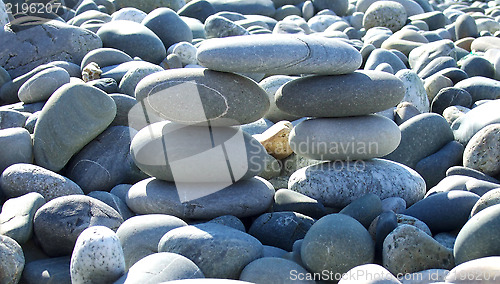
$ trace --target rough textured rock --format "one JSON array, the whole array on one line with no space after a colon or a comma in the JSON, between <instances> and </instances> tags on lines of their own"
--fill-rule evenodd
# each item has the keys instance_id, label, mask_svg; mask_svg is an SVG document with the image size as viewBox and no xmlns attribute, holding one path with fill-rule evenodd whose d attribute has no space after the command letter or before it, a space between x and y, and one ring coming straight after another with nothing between
<instances>
[{"instance_id":1,"label":"rough textured rock","mask_svg":"<svg viewBox=\"0 0 500 284\"><path fill-rule=\"evenodd\" d=\"M14 240L7 236L0 235L0 283L14 284L18 283L22 275L25 264L25 260L21 246Z\"/></svg>"},{"instance_id":2,"label":"rough textured rock","mask_svg":"<svg viewBox=\"0 0 500 284\"><path fill-rule=\"evenodd\" d=\"M500 172L500 166L498 162L500 158L500 150L499 146L500 136L500 124L496 123L484 127L472 137L465 148L463 159L463 166L477 170L478 170L490 176L497 176Z\"/></svg>"}]
</instances>

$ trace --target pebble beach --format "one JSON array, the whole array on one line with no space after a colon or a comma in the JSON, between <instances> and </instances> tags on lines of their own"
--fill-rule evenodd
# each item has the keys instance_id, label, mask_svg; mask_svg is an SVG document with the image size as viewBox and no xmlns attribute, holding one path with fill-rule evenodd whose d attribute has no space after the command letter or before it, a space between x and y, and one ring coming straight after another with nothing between
<instances>
[{"instance_id":1,"label":"pebble beach","mask_svg":"<svg viewBox=\"0 0 500 284\"><path fill-rule=\"evenodd\" d=\"M46 1L0 0L0 119L0 284L56 284L257 283L262 284L311 283L369 284L500 283L500 1L402 0L59 0Z\"/></svg>"}]
</instances>

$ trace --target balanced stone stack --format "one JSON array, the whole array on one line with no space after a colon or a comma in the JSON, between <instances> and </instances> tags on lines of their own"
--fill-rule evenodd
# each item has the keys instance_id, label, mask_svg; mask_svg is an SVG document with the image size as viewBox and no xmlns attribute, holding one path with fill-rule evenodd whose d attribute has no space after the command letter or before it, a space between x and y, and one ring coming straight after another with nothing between
<instances>
[{"instance_id":1,"label":"balanced stone stack","mask_svg":"<svg viewBox=\"0 0 500 284\"><path fill-rule=\"evenodd\" d=\"M143 171L153 177L137 183L129 190L126 201L128 206L138 214L162 213L176 216L181 218L206 219L230 214L239 217L246 217L264 212L271 204L274 193L274 189L270 183L257 176L265 167L267 154L263 146L250 135L240 130L238 125L249 123L259 119L269 110L269 101L266 93L254 81L239 75L214 71L202 68L186 68L167 70L153 74L140 81L134 92L139 103L131 112L135 115L136 120L128 120L135 128L140 129L140 122L146 124L132 140L131 149L136 165ZM136 110L142 112L142 117L136 114Z\"/></svg>"}]
</instances>

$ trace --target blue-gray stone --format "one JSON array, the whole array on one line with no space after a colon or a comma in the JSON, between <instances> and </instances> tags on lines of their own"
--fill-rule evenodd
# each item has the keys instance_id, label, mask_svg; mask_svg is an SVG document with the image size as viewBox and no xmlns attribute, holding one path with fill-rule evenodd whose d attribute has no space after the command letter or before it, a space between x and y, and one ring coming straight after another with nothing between
<instances>
[{"instance_id":1,"label":"blue-gray stone","mask_svg":"<svg viewBox=\"0 0 500 284\"><path fill-rule=\"evenodd\" d=\"M307 275L309 272L304 268L298 264L290 260L276 257L262 257L248 264L243 270L239 278L240 280L252 283L285 283L294 278L293 273L298 273L294 275ZM313 280L303 280L299 281L292 281L299 283L310 284L317 283Z\"/></svg>"},{"instance_id":2,"label":"blue-gray stone","mask_svg":"<svg viewBox=\"0 0 500 284\"><path fill-rule=\"evenodd\" d=\"M114 48L99 48L94 50L93 50L86 54L82 61L80 67L82 71L86 66L92 62L95 62L101 69L104 67L121 64L127 62L134 60L129 55L122 51Z\"/></svg>"},{"instance_id":3,"label":"blue-gray stone","mask_svg":"<svg viewBox=\"0 0 500 284\"><path fill-rule=\"evenodd\" d=\"M14 164L21 163L31 163L33 158L33 151L32 142L30 134L26 129L20 128L10 128L6 129L0 130L0 173L4 171L8 167Z\"/></svg>"},{"instance_id":4,"label":"blue-gray stone","mask_svg":"<svg viewBox=\"0 0 500 284\"><path fill-rule=\"evenodd\" d=\"M243 232L247 232L245 226L240 219L232 215L224 215L215 218L209 221L209 223L215 223L231 227L235 229L239 230Z\"/></svg>"},{"instance_id":5,"label":"blue-gray stone","mask_svg":"<svg viewBox=\"0 0 500 284\"><path fill-rule=\"evenodd\" d=\"M99 200L105 203L114 209L122 216L123 220L126 220L130 218L135 215L134 213L130 211L125 202L115 195L105 191L93 191L88 194L88 196L89 196Z\"/></svg>"},{"instance_id":6,"label":"blue-gray stone","mask_svg":"<svg viewBox=\"0 0 500 284\"><path fill-rule=\"evenodd\" d=\"M26 264L22 276L22 281L28 284L47 284L54 283L69 284L71 283L70 268L70 256L65 256L63 257L59 257L37 260Z\"/></svg>"},{"instance_id":7,"label":"blue-gray stone","mask_svg":"<svg viewBox=\"0 0 500 284\"><path fill-rule=\"evenodd\" d=\"M158 72L165 70L160 66L151 64L152 65L144 65L130 68L125 74L122 78L118 87L119 92L130 96L135 98L135 91L136 87L140 81L149 75Z\"/></svg>"},{"instance_id":8,"label":"blue-gray stone","mask_svg":"<svg viewBox=\"0 0 500 284\"><path fill-rule=\"evenodd\" d=\"M394 74L403 69L407 69L406 65L403 62L397 55L390 51L383 49L379 48L372 51L368 57L364 66L364 70L375 70L380 64L384 63L388 63L392 68L394 72L392 73Z\"/></svg>"},{"instance_id":9,"label":"blue-gray stone","mask_svg":"<svg viewBox=\"0 0 500 284\"><path fill-rule=\"evenodd\" d=\"M378 219L376 227L375 240L375 254L377 259L382 259L383 242L388 235L398 226L398 221L395 212L391 211L388 211L381 213Z\"/></svg>"},{"instance_id":10,"label":"blue-gray stone","mask_svg":"<svg viewBox=\"0 0 500 284\"><path fill-rule=\"evenodd\" d=\"M297 212L313 218L318 219L326 215L326 211L323 205L316 200L298 192L293 191L285 188L283 188L276 191L274 198L273 209L274 212L290 211Z\"/></svg>"},{"instance_id":11,"label":"blue-gray stone","mask_svg":"<svg viewBox=\"0 0 500 284\"><path fill-rule=\"evenodd\" d=\"M139 68L156 68L158 65L150 63L145 61L139 60L135 60L127 62L116 65L113 65L102 68L101 78L111 78L115 80L119 85L122 79L127 72L132 69Z\"/></svg>"},{"instance_id":12,"label":"blue-gray stone","mask_svg":"<svg viewBox=\"0 0 500 284\"><path fill-rule=\"evenodd\" d=\"M88 85L99 89L107 93L108 94L112 93L116 93L118 90L118 85L116 81L112 78L101 78L99 79L93 80L86 83Z\"/></svg>"},{"instance_id":13,"label":"blue-gray stone","mask_svg":"<svg viewBox=\"0 0 500 284\"><path fill-rule=\"evenodd\" d=\"M495 78L495 69L492 63L483 57L477 56L471 56L461 60L461 69L466 72L469 77L474 77L478 76L493 79Z\"/></svg>"},{"instance_id":14,"label":"blue-gray stone","mask_svg":"<svg viewBox=\"0 0 500 284\"><path fill-rule=\"evenodd\" d=\"M454 67L450 68L446 68L435 73L436 74L442 75L450 79L453 83L453 84L457 84L459 82L468 78L469 76L462 70L458 68Z\"/></svg>"},{"instance_id":15,"label":"blue-gray stone","mask_svg":"<svg viewBox=\"0 0 500 284\"><path fill-rule=\"evenodd\" d=\"M0 235L0 269L2 272L0 276L0 282L5 283L18 283L21 277L25 264L25 260L21 246L14 240L8 236Z\"/></svg>"},{"instance_id":16,"label":"blue-gray stone","mask_svg":"<svg viewBox=\"0 0 500 284\"><path fill-rule=\"evenodd\" d=\"M455 167L450 167L446 172L446 176L459 175L469 176L477 179L486 181L499 184L500 186L500 181L493 177L487 175L481 172L474 169L469 168L461 166L453 166Z\"/></svg>"},{"instance_id":17,"label":"blue-gray stone","mask_svg":"<svg viewBox=\"0 0 500 284\"><path fill-rule=\"evenodd\" d=\"M263 118L253 122L241 125L240 128L242 131L250 135L261 134L274 125L274 123L267 119Z\"/></svg>"},{"instance_id":18,"label":"blue-gray stone","mask_svg":"<svg viewBox=\"0 0 500 284\"><path fill-rule=\"evenodd\" d=\"M202 22L206 22L204 21L210 16L216 13L216 11L214 7L208 1L204 0L194 0L196 1L191 1L189 2L176 12L180 16L184 16L197 19Z\"/></svg>"},{"instance_id":19,"label":"blue-gray stone","mask_svg":"<svg viewBox=\"0 0 500 284\"><path fill-rule=\"evenodd\" d=\"M162 7L156 9L151 12L146 16L141 23L155 33L159 37L163 44L166 49L167 49L172 45L176 43L184 41L191 42L193 38L192 33L189 27L177 14L174 10L166 7Z\"/></svg>"},{"instance_id":20,"label":"blue-gray stone","mask_svg":"<svg viewBox=\"0 0 500 284\"><path fill-rule=\"evenodd\" d=\"M418 74L422 79L425 79L442 70L445 69L449 68L453 68L457 66L457 63L455 59L449 56L443 56L434 59L427 64Z\"/></svg>"},{"instance_id":21,"label":"blue-gray stone","mask_svg":"<svg viewBox=\"0 0 500 284\"><path fill-rule=\"evenodd\" d=\"M500 106L500 100L493 100L483 104L474 108L465 114L456 119L453 123L451 127L454 136L456 140L464 145L466 145L473 136L480 130L486 126L492 124L496 123L500 123L500 114L498 110ZM456 86L461 84L459 82ZM474 95L473 100L474 102Z\"/></svg>"},{"instance_id":22,"label":"blue-gray stone","mask_svg":"<svg viewBox=\"0 0 500 284\"><path fill-rule=\"evenodd\" d=\"M429 30L436 30L440 28L444 28L447 23L446 20L446 16L440 11L431 11L433 12L428 12L416 15L409 17L409 20L412 21L418 20L422 20L428 24L429 28Z\"/></svg>"},{"instance_id":23,"label":"blue-gray stone","mask_svg":"<svg viewBox=\"0 0 500 284\"><path fill-rule=\"evenodd\" d=\"M32 77L21 86L18 92L18 96L21 101L25 103L33 103L47 100L54 92L57 89L63 85L70 82L70 76L68 72L64 69L59 67L54 67L39 72Z\"/></svg>"},{"instance_id":24,"label":"blue-gray stone","mask_svg":"<svg viewBox=\"0 0 500 284\"><path fill-rule=\"evenodd\" d=\"M457 83L454 87L461 88L467 91L472 97L472 101L473 103L480 100L490 99L492 100L500 98L500 82L496 80L484 77L478 76L474 76L461 81Z\"/></svg>"},{"instance_id":25,"label":"blue-gray stone","mask_svg":"<svg viewBox=\"0 0 500 284\"><path fill-rule=\"evenodd\" d=\"M110 96L114 101L116 105L117 111L116 115L113 121L110 125L111 126L128 126L129 124L129 113L132 108L137 104L137 102L135 98L127 95L121 94L110 94Z\"/></svg>"},{"instance_id":26,"label":"blue-gray stone","mask_svg":"<svg viewBox=\"0 0 500 284\"><path fill-rule=\"evenodd\" d=\"M382 204L380 198L376 195L372 193L369 193L355 200L345 207L338 213L344 214L352 217L362 224L366 228L368 228L374 219L382 213Z\"/></svg>"},{"instance_id":27,"label":"blue-gray stone","mask_svg":"<svg viewBox=\"0 0 500 284\"><path fill-rule=\"evenodd\" d=\"M453 87L447 87L442 89L441 89L432 101L431 108L432 112L439 113L437 114L442 114L444 110L448 107L457 105L467 107L469 109L472 103L472 98L470 94L465 90L461 88Z\"/></svg>"},{"instance_id":28,"label":"blue-gray stone","mask_svg":"<svg viewBox=\"0 0 500 284\"><path fill-rule=\"evenodd\" d=\"M273 2L270 0L249 0L245 1L231 0L208 0L212 5L218 13L219 12L224 11L240 13L246 15L262 15L272 17L275 12L275 8Z\"/></svg>"},{"instance_id":29,"label":"blue-gray stone","mask_svg":"<svg viewBox=\"0 0 500 284\"><path fill-rule=\"evenodd\" d=\"M24 127L26 121L29 115L28 113L19 112L14 110L4 109L5 110L0 110L0 130L4 129Z\"/></svg>"}]
</instances>

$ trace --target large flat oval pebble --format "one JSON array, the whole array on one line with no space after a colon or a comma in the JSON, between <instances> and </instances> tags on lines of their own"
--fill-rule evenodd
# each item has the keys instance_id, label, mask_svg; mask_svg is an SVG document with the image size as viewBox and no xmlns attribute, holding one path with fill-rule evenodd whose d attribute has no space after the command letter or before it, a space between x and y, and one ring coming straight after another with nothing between
<instances>
[{"instance_id":1,"label":"large flat oval pebble","mask_svg":"<svg viewBox=\"0 0 500 284\"><path fill-rule=\"evenodd\" d=\"M314 73L319 74L345 74L353 72L360 67L362 61L361 54L353 47L339 40L313 36L274 35L255 35L217 39L211 39L203 42L198 51L197 58L201 65L214 70L230 72L247 72L285 75L290 74Z\"/></svg>"},{"instance_id":2,"label":"large flat oval pebble","mask_svg":"<svg viewBox=\"0 0 500 284\"><path fill-rule=\"evenodd\" d=\"M56 89L65 84L70 82L70 76L67 71L62 68L58 67L53 67L42 71L38 73L32 77L22 85L18 92L18 96L21 101L25 103L32 103L47 100L53 93Z\"/></svg>"},{"instance_id":3,"label":"large flat oval pebble","mask_svg":"<svg viewBox=\"0 0 500 284\"><path fill-rule=\"evenodd\" d=\"M248 78L234 74L213 71L202 68L187 68L183 69L174 69L156 73L145 78L138 84L135 90L135 94L138 101L142 100L144 104L162 118L184 124L197 124L209 121L212 126L240 125L256 121L264 116L268 110L270 105L266 92L257 84Z\"/></svg>"},{"instance_id":4,"label":"large flat oval pebble","mask_svg":"<svg viewBox=\"0 0 500 284\"><path fill-rule=\"evenodd\" d=\"M316 199L327 206L343 208L355 200L368 193L373 193L379 196L381 199L389 197L400 197L406 200L407 204L411 205L423 198L425 191L425 183L422 177L415 171L401 164L386 160L380 159L365 160L367 161L345 162L339 161L322 163L302 168L298 170L290 177L288 185L290 189L301 193Z\"/></svg>"}]
</instances>

